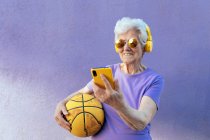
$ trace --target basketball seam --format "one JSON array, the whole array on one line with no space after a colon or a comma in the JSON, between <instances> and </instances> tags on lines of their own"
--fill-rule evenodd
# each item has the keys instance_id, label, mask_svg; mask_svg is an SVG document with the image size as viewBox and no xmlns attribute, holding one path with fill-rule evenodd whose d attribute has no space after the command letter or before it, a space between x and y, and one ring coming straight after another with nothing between
<instances>
[{"instance_id":1,"label":"basketball seam","mask_svg":"<svg viewBox=\"0 0 210 140\"><path fill-rule=\"evenodd\" d=\"M87 114L91 114L95 119L98 123L98 124L102 125L102 124L92 113L88 112L86 112Z\"/></svg>"},{"instance_id":2,"label":"basketball seam","mask_svg":"<svg viewBox=\"0 0 210 140\"><path fill-rule=\"evenodd\" d=\"M83 107L82 105L83 110L83 114L84 124L84 131L86 132L86 136L88 136L88 132L86 128L85 115L84 102L84 97L82 93L82 100L83 102L82 103Z\"/></svg>"},{"instance_id":3,"label":"basketball seam","mask_svg":"<svg viewBox=\"0 0 210 140\"><path fill-rule=\"evenodd\" d=\"M86 107L91 107L89 108L93 107L91 108L97 108L103 110L103 107L90 106L83 106ZM73 110L79 108L84 107L82 106L78 106L80 107L70 108L72 109L67 109L67 111Z\"/></svg>"},{"instance_id":4,"label":"basketball seam","mask_svg":"<svg viewBox=\"0 0 210 140\"><path fill-rule=\"evenodd\" d=\"M99 121L92 113L89 112L85 112L85 113L89 114L94 117L95 120L97 121L97 123L102 126L102 122ZM81 112L76 115L73 120L72 120L71 125L73 125L74 121L78 116L83 113L84 116L84 112ZM84 125L85 125L84 128L86 129L84 131L86 132L86 134L88 133L87 130L85 126L86 126L84 122ZM70 122L70 119L68 120ZM87 134L86 136L88 136ZM70 132L72 132L70 131ZM85 121L84 121L85 122Z\"/></svg>"},{"instance_id":5,"label":"basketball seam","mask_svg":"<svg viewBox=\"0 0 210 140\"><path fill-rule=\"evenodd\" d=\"M98 120L97 119L93 114L89 112L86 112L85 113L90 114L96 119L96 120L99 124L103 124ZM71 123L72 125L74 121L77 117L78 116L83 113L84 113L84 112L81 112L77 114L72 121ZM70 119L67 120L70 121Z\"/></svg>"},{"instance_id":6,"label":"basketball seam","mask_svg":"<svg viewBox=\"0 0 210 140\"><path fill-rule=\"evenodd\" d=\"M96 98L95 97L88 100L84 101L79 101L71 99L69 100L76 102L87 102L92 100ZM82 96L83 96L83 95L82 94Z\"/></svg>"}]
</instances>

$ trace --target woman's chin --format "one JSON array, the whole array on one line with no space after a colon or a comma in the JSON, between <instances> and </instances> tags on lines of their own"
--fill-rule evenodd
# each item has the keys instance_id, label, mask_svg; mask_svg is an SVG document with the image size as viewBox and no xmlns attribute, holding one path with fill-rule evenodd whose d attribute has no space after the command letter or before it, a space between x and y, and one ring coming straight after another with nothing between
<instances>
[{"instance_id":1,"label":"woman's chin","mask_svg":"<svg viewBox=\"0 0 210 140\"><path fill-rule=\"evenodd\" d=\"M126 64L132 64L136 61L132 60L124 60L123 63Z\"/></svg>"}]
</instances>

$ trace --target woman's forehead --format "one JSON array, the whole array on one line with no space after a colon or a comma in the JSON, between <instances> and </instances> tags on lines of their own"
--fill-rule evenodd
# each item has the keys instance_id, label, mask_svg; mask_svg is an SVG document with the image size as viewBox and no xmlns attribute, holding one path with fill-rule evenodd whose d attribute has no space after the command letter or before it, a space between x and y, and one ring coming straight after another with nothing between
<instances>
[{"instance_id":1,"label":"woman's forehead","mask_svg":"<svg viewBox=\"0 0 210 140\"><path fill-rule=\"evenodd\" d=\"M118 39L125 39L133 37L134 38L138 38L139 36L139 31L135 29L131 29L126 32L118 35Z\"/></svg>"}]
</instances>

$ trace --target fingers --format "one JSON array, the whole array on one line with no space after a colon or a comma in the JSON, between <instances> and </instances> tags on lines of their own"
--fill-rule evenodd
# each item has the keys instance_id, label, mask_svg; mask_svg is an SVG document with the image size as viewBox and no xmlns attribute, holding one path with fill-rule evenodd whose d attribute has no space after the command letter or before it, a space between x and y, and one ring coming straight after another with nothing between
<instances>
[{"instance_id":1,"label":"fingers","mask_svg":"<svg viewBox=\"0 0 210 140\"><path fill-rule=\"evenodd\" d=\"M65 115L69 114L68 113L64 105L60 103L57 105L57 106L54 117L56 121L60 126L69 131L70 129L70 123L65 119Z\"/></svg>"},{"instance_id":2,"label":"fingers","mask_svg":"<svg viewBox=\"0 0 210 140\"><path fill-rule=\"evenodd\" d=\"M100 90L99 92L100 88L101 87L98 87L94 82L92 86L93 88L94 94L96 98L100 98L100 93L99 95Z\"/></svg>"},{"instance_id":3,"label":"fingers","mask_svg":"<svg viewBox=\"0 0 210 140\"><path fill-rule=\"evenodd\" d=\"M70 130L70 124L67 120L66 122L66 119L63 118L66 116L60 116L59 118L60 122L59 125L64 128L68 130Z\"/></svg>"},{"instance_id":4,"label":"fingers","mask_svg":"<svg viewBox=\"0 0 210 140\"><path fill-rule=\"evenodd\" d=\"M93 92L96 98L98 98L98 93L97 95L98 92L97 91L99 87L93 82L92 86L93 88Z\"/></svg>"},{"instance_id":5,"label":"fingers","mask_svg":"<svg viewBox=\"0 0 210 140\"><path fill-rule=\"evenodd\" d=\"M100 75L102 80L104 84L106 89L108 90L112 90L112 88L109 82L103 74Z\"/></svg>"},{"instance_id":6,"label":"fingers","mask_svg":"<svg viewBox=\"0 0 210 140\"><path fill-rule=\"evenodd\" d=\"M94 94L97 99L102 102L104 102L105 96L106 95L105 90L101 88L94 83L93 82L93 86L92 84L93 88Z\"/></svg>"},{"instance_id":7,"label":"fingers","mask_svg":"<svg viewBox=\"0 0 210 140\"><path fill-rule=\"evenodd\" d=\"M113 82L115 82L115 90L118 91L119 91L119 83L117 79Z\"/></svg>"},{"instance_id":8,"label":"fingers","mask_svg":"<svg viewBox=\"0 0 210 140\"><path fill-rule=\"evenodd\" d=\"M67 130L70 130L70 123L65 120L64 117L66 117L60 114L62 113L58 114L55 118L56 121L59 125Z\"/></svg>"},{"instance_id":9,"label":"fingers","mask_svg":"<svg viewBox=\"0 0 210 140\"><path fill-rule=\"evenodd\" d=\"M93 86L93 91L95 92L98 87L93 81L92 88Z\"/></svg>"},{"instance_id":10,"label":"fingers","mask_svg":"<svg viewBox=\"0 0 210 140\"><path fill-rule=\"evenodd\" d=\"M68 115L69 114L66 109L65 107L61 109L64 115Z\"/></svg>"}]
</instances>

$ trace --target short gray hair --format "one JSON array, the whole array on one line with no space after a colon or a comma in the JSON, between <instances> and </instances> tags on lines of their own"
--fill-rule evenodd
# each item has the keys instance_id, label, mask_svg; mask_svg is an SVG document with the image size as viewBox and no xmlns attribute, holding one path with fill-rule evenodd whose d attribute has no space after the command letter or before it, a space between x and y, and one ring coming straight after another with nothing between
<instances>
[{"instance_id":1,"label":"short gray hair","mask_svg":"<svg viewBox=\"0 0 210 140\"><path fill-rule=\"evenodd\" d=\"M141 19L132 18L128 17L123 17L122 19L118 20L115 26L114 32L115 34L115 41L117 40L119 35L124 33L131 29L136 29L141 32L140 33L139 37L140 41L144 46L146 42L148 37L147 35L146 28L147 24Z\"/></svg>"}]
</instances>

